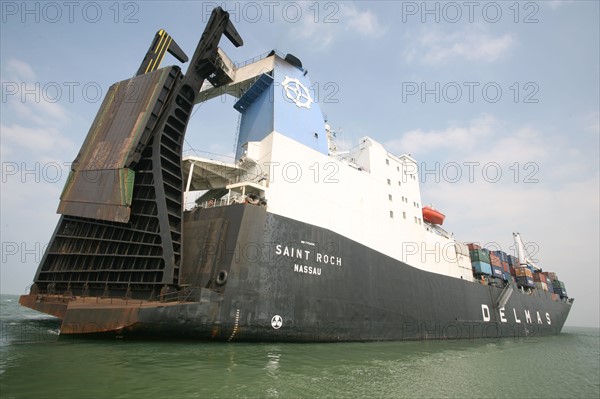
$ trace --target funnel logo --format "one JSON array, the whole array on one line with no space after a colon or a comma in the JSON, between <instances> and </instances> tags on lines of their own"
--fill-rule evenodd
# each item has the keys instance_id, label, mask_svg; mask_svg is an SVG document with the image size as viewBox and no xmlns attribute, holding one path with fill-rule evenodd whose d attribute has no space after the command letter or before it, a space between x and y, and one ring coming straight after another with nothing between
<instances>
[{"instance_id":1,"label":"funnel logo","mask_svg":"<svg viewBox=\"0 0 600 399\"><path fill-rule=\"evenodd\" d=\"M294 102L298 107L305 108L309 109L311 104L314 102L307 88L297 79L286 76L282 84L287 98Z\"/></svg>"}]
</instances>

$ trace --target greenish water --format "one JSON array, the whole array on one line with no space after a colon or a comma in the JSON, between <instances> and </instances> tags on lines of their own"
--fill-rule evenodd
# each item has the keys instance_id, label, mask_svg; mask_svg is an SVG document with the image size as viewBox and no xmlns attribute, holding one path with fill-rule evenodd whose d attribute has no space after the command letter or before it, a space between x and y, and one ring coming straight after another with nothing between
<instances>
[{"instance_id":1,"label":"greenish water","mask_svg":"<svg viewBox=\"0 0 600 399\"><path fill-rule=\"evenodd\" d=\"M0 398L9 398L334 398L471 397L600 398L600 330L587 328L567 328L558 336L530 339L506 339L441 342L398 342L319 344L257 344L156 341L93 340L57 337L59 322L54 319L20 307L16 296L2 295L0 299L1 332L0 341Z\"/></svg>"}]
</instances>

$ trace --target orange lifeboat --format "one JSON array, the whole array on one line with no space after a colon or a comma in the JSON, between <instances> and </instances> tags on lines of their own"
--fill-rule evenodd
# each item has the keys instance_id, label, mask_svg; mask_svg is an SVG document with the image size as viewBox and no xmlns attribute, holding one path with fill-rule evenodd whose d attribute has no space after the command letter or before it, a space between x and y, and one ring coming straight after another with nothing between
<instances>
[{"instance_id":1,"label":"orange lifeboat","mask_svg":"<svg viewBox=\"0 0 600 399\"><path fill-rule=\"evenodd\" d=\"M445 215L440 212L432 207L428 206L426 206L422 208L423 218L426 222L433 224L440 225L442 225L445 218Z\"/></svg>"}]
</instances>

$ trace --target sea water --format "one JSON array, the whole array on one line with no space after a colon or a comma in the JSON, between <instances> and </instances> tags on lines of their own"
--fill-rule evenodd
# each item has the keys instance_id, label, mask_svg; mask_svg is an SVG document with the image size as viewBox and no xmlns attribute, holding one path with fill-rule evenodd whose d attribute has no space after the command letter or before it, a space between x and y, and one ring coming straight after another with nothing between
<instances>
[{"instance_id":1,"label":"sea water","mask_svg":"<svg viewBox=\"0 0 600 399\"><path fill-rule=\"evenodd\" d=\"M17 296L1 295L0 300L0 398L7 398L370 398L436 398L440 397L481 398L600 398L600 329L565 327L558 336L509 339L486 339L420 342L391 342L312 344L263 344L180 341L148 341L76 338L57 335L60 323L57 319L19 306Z\"/></svg>"}]
</instances>

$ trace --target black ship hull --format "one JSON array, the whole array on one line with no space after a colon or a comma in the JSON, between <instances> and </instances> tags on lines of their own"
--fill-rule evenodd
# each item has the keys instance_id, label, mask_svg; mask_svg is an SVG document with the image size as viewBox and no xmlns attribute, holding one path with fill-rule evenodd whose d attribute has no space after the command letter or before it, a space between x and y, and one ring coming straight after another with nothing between
<instances>
[{"instance_id":1,"label":"black ship hull","mask_svg":"<svg viewBox=\"0 0 600 399\"><path fill-rule=\"evenodd\" d=\"M129 300L109 302L75 297L63 300L62 310L54 313L63 319L62 332L114 334L121 336L158 336L228 341L271 341L308 342L461 339L509 337L527 338L560 333L572 305L543 291L527 294L515 290L502 307L497 304L503 288L468 281L420 270L325 229L266 212L264 208L247 204L196 210L184 216L184 263L180 277L181 287L176 300L159 302ZM54 299L38 297L37 303L49 305Z\"/></svg>"}]
</instances>

